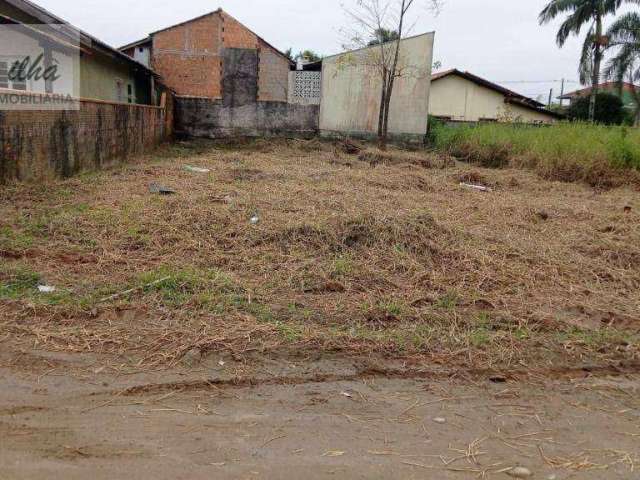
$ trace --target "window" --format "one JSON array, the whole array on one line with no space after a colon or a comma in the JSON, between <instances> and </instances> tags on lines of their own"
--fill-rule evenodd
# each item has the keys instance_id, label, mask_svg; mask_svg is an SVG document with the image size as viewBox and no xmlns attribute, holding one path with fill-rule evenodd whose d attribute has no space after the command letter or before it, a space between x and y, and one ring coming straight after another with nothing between
<instances>
[{"instance_id":1,"label":"window","mask_svg":"<svg viewBox=\"0 0 640 480\"><path fill-rule=\"evenodd\" d=\"M16 69L16 72L15 76L12 81L11 79L13 89L16 90L26 91L27 89L27 81L26 77L21 71Z\"/></svg>"},{"instance_id":2,"label":"window","mask_svg":"<svg viewBox=\"0 0 640 480\"><path fill-rule=\"evenodd\" d=\"M128 103L133 103L133 91L131 83L130 85L129 83L127 87Z\"/></svg>"},{"instance_id":3,"label":"window","mask_svg":"<svg viewBox=\"0 0 640 480\"><path fill-rule=\"evenodd\" d=\"M124 84L122 80L118 79L116 79L116 101L119 102L124 102Z\"/></svg>"},{"instance_id":4,"label":"window","mask_svg":"<svg viewBox=\"0 0 640 480\"><path fill-rule=\"evenodd\" d=\"M139 47L139 51L140 53L144 52L144 48L143 47Z\"/></svg>"},{"instance_id":5,"label":"window","mask_svg":"<svg viewBox=\"0 0 640 480\"><path fill-rule=\"evenodd\" d=\"M9 88L8 69L9 71L8 64L6 61L0 61L0 88L4 88L5 89Z\"/></svg>"},{"instance_id":6,"label":"window","mask_svg":"<svg viewBox=\"0 0 640 480\"><path fill-rule=\"evenodd\" d=\"M0 60L0 88L17 90L26 91L28 86L27 82L28 82L24 75L21 75L21 71L17 68L17 74L12 79L12 70L16 64L20 65L21 60L13 58L14 59L3 58L5 59Z\"/></svg>"}]
</instances>

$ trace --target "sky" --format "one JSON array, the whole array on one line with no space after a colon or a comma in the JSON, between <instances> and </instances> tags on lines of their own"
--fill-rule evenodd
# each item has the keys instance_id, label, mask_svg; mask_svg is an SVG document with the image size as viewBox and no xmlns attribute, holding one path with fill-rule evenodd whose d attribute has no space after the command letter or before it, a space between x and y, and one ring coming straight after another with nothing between
<instances>
[{"instance_id":1,"label":"sky","mask_svg":"<svg viewBox=\"0 0 640 480\"><path fill-rule=\"evenodd\" d=\"M414 34L436 31L434 59L442 63L442 69L456 68L468 71L533 98L547 98L553 87L555 96L560 95L561 79L566 79L566 92L579 88L577 66L582 39L572 39L560 50L554 41L559 22L539 27L537 16L548 0L446 0L440 16L434 17L425 7L427 0L417 0L411 21ZM139 0L32 0L81 29L115 47L143 38L149 33L215 10L220 7L272 44L283 51L291 47L295 51L310 49L326 55L340 52L345 39L342 31L349 26L342 5L354 5L354 0Z\"/></svg>"}]
</instances>

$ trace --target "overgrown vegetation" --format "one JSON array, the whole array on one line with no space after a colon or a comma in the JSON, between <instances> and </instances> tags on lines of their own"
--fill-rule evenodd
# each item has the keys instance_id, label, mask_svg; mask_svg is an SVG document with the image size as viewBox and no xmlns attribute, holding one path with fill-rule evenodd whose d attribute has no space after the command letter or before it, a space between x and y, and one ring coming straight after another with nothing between
<instances>
[{"instance_id":1,"label":"overgrown vegetation","mask_svg":"<svg viewBox=\"0 0 640 480\"><path fill-rule=\"evenodd\" d=\"M134 359L135 365L165 365L179 361L189 350L242 352L286 350L427 357L433 360L484 366L592 358L621 359L637 355L638 336L637 307L640 297L640 232L637 228L640 206L625 188L594 196L590 187L545 182L526 170L486 169L439 160L434 153L393 150L382 153L363 144L358 149L315 140L261 141L180 143L154 162L43 185L16 185L0 190L0 341L54 350L113 354ZM152 195L147 185L156 181L176 189L175 196ZM495 192L487 194L460 187L460 182L490 184ZM552 129L507 127L528 138ZM184 164L207 167L211 173L186 173ZM444 143L444 135L461 135L462 130L441 130L434 138ZM52 294L37 291L42 283L57 287Z\"/></svg>"},{"instance_id":2,"label":"overgrown vegetation","mask_svg":"<svg viewBox=\"0 0 640 480\"><path fill-rule=\"evenodd\" d=\"M489 168L512 167L532 169L545 179L569 182L581 181L595 187L607 188L628 184L640 184L640 130L624 127L611 127L578 123L563 123L551 126L538 126L492 123L473 126L450 127L439 123L432 126L430 137L434 146L441 151L449 153L462 160Z\"/></svg>"}]
</instances>

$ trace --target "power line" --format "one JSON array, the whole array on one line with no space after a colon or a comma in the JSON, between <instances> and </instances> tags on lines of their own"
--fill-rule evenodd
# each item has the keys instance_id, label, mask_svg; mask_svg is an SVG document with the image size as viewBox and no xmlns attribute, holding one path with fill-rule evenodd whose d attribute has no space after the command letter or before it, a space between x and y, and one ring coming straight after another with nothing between
<instances>
[{"instance_id":1,"label":"power line","mask_svg":"<svg viewBox=\"0 0 640 480\"><path fill-rule=\"evenodd\" d=\"M515 80L497 81L494 83L511 84L532 84L555 83L561 83L563 80L559 79L560 80ZM580 84L580 81L568 80L564 80L567 83L571 83Z\"/></svg>"}]
</instances>

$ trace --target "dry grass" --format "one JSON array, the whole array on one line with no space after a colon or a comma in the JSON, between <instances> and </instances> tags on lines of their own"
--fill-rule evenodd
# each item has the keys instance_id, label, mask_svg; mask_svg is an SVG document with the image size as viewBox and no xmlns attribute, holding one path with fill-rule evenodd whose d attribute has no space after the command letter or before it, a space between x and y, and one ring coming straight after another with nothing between
<instances>
[{"instance_id":1,"label":"dry grass","mask_svg":"<svg viewBox=\"0 0 640 480\"><path fill-rule=\"evenodd\" d=\"M467 365L508 367L524 361L545 366L546 362L632 359L638 356L640 289L640 202L633 190L622 188L597 194L586 186L548 182L524 171L459 167L427 153L364 150L349 156L340 145L316 141L261 141L232 143L192 142L169 147L149 163L42 185L21 185L2 189L0 201L0 342L29 342L53 350L118 354L144 364L171 364L196 347L202 351L227 350L237 353L293 347L360 354L373 352ZM493 186L493 193L476 192L459 186L461 179ZM148 193L152 181L173 188L179 193L166 197ZM211 168L210 175L184 172L184 164ZM40 294L35 287L42 282L59 288L54 294Z\"/></svg>"}]
</instances>

